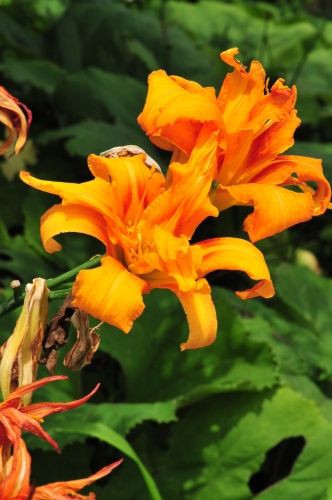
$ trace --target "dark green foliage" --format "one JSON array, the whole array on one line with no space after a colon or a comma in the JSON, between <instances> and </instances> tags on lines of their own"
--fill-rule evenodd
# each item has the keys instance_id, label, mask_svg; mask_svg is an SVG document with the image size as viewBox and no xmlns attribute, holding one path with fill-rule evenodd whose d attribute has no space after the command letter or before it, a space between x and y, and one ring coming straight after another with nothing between
<instances>
[{"instance_id":1,"label":"dark green foliage","mask_svg":"<svg viewBox=\"0 0 332 500\"><path fill-rule=\"evenodd\" d=\"M186 339L187 327L181 306L170 292L156 291L146 298L146 310L127 336L104 324L100 329L101 347L92 364L79 373L70 374L70 381L48 385L36 393L36 400L70 400L90 391L99 379L102 388L90 403L67 414L51 416L44 425L64 450L61 459L41 440L27 439L33 454L33 481L39 483L84 476L122 456L125 463L108 478L93 487L101 500L112 498L123 500L153 498L203 500L242 500L254 498L259 491L261 500L293 499L319 500L332 498L331 444L332 434L332 305L331 254L332 232L329 214L260 243L270 265L277 290L275 300L242 302L231 291L243 287L242 277L223 273L211 276L219 322L217 343L202 350L181 353L178 345ZM256 57L263 62L272 81L279 76L298 85L298 110L303 121L293 153L323 158L326 175L332 180L332 13L327 2L163 1L9 0L0 2L1 82L32 109L34 117L30 137L36 149L36 161L30 153L25 160L28 169L40 177L80 182L88 178L85 156L122 144L139 144L165 167L169 157L152 146L135 121L144 103L147 74L158 67L218 88L227 68L217 58L221 50L238 45L244 63ZM8 284L14 277L26 282L36 276L53 277L103 251L91 238L74 235L63 237L63 252L50 256L43 251L39 238L39 217L52 203L50 196L31 191L15 178L6 177L6 160L0 166L0 271L1 299L8 298ZM242 210L235 209L202 227L202 234L232 236L241 234ZM310 250L319 260L323 277L298 265L298 249ZM1 319L1 340L12 330L17 311ZM69 374L59 364L56 372Z\"/></svg>"}]
</instances>

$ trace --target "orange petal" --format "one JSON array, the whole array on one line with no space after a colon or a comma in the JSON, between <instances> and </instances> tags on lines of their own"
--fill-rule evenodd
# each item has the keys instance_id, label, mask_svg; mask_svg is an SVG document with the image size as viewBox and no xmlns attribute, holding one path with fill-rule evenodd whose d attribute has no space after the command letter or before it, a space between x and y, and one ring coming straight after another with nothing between
<instances>
[{"instance_id":1,"label":"orange petal","mask_svg":"<svg viewBox=\"0 0 332 500\"><path fill-rule=\"evenodd\" d=\"M145 164L145 154L140 154L130 157L110 158L93 155L88 156L88 165L93 175L100 177L111 182L114 193L117 197L119 206L122 207L121 217L130 225L136 223L142 212L153 200L161 192L165 182L163 174L154 168L150 168Z\"/></svg>"},{"instance_id":2,"label":"orange petal","mask_svg":"<svg viewBox=\"0 0 332 500\"><path fill-rule=\"evenodd\" d=\"M248 73L245 68L235 57L239 52L238 48L233 48L219 54L222 60L234 68L233 72L227 74L221 87L218 99L218 104L227 133L231 133L248 128L248 123L252 109L257 102L264 96L265 82L265 72L263 66L257 60L251 63L250 71Z\"/></svg>"},{"instance_id":3,"label":"orange petal","mask_svg":"<svg viewBox=\"0 0 332 500\"><path fill-rule=\"evenodd\" d=\"M69 498L82 499L89 499L93 500L95 497L94 493L87 496L83 495L77 495L77 492L85 487L90 485L94 482L109 474L124 461L122 459L103 468L87 478L76 480L52 483L35 488L33 495L31 500L64 500Z\"/></svg>"},{"instance_id":4,"label":"orange petal","mask_svg":"<svg viewBox=\"0 0 332 500\"><path fill-rule=\"evenodd\" d=\"M3 87L0 86L0 122L4 124L7 129L9 135L7 140L3 142L0 147L0 154L2 154L6 151L17 136L15 147L15 153L17 154L23 147L27 139L27 133L32 117L31 111L17 99L13 96Z\"/></svg>"},{"instance_id":5,"label":"orange petal","mask_svg":"<svg viewBox=\"0 0 332 500\"><path fill-rule=\"evenodd\" d=\"M244 222L244 230L248 232L250 239L254 242L264 238L278 233L294 225L311 219L314 213L314 205L311 193L297 193L284 188L267 184L243 184L239 185L229 186L223 188L219 187L214 200L215 205L222 211L225 206L229 206L229 195L235 200L236 204L254 205L254 212L247 217Z\"/></svg>"},{"instance_id":6,"label":"orange petal","mask_svg":"<svg viewBox=\"0 0 332 500\"><path fill-rule=\"evenodd\" d=\"M307 191L312 193L314 205L314 215L319 215L325 212L330 202L331 196L331 188L329 183L325 177L323 172L321 159L301 156L288 155L278 156L271 165L255 177L254 181L257 182L278 184L291 185L299 185L300 187L307 182L314 182L317 186L316 190L309 186Z\"/></svg>"},{"instance_id":7,"label":"orange petal","mask_svg":"<svg viewBox=\"0 0 332 500\"><path fill-rule=\"evenodd\" d=\"M4 407L10 406L12 402L16 400L20 400L23 395L31 393L39 388L44 386L53 381L65 380L69 377L62 375L53 375L55 376L46 377L35 381L30 384L22 385L24 386L19 387L12 392L10 394L6 400L2 403L0 403L0 411Z\"/></svg>"},{"instance_id":8,"label":"orange petal","mask_svg":"<svg viewBox=\"0 0 332 500\"><path fill-rule=\"evenodd\" d=\"M80 183L70 183L50 181L41 180L33 177L27 172L21 171L20 176L21 180L30 186L41 191L56 195L63 199L65 203L87 207L104 216L111 221L116 228L123 227L121 220L117 215L120 211L118 204L110 183L99 177L87 182Z\"/></svg>"},{"instance_id":9,"label":"orange petal","mask_svg":"<svg viewBox=\"0 0 332 500\"><path fill-rule=\"evenodd\" d=\"M216 166L216 159L217 139L216 134L212 132L208 126L202 128L195 147L187 163L186 164L172 163L169 170L170 179L169 186L146 210L143 215L144 220L153 225L157 224L176 236L185 236L190 238L197 227L203 220L209 216L218 216L218 211L210 201L208 194L211 188Z\"/></svg>"},{"instance_id":10,"label":"orange petal","mask_svg":"<svg viewBox=\"0 0 332 500\"><path fill-rule=\"evenodd\" d=\"M1 478L0 487L0 496L1 500L11 500L15 499L20 500L28 500L30 497L30 481L31 459L23 439L19 439L14 443L12 456L6 464L6 469L10 467L10 469L5 476ZM2 469L2 476L4 471Z\"/></svg>"},{"instance_id":11,"label":"orange petal","mask_svg":"<svg viewBox=\"0 0 332 500\"><path fill-rule=\"evenodd\" d=\"M163 149L173 150L174 146L189 155L194 146L202 124L209 122L215 128L219 128L220 116L216 100L214 89L201 87L198 83L174 76L168 76L165 71L160 70L151 73L148 80L148 92L144 109L138 118L138 122L150 138L152 142Z\"/></svg>"},{"instance_id":12,"label":"orange petal","mask_svg":"<svg viewBox=\"0 0 332 500\"><path fill-rule=\"evenodd\" d=\"M128 333L132 326L134 320L141 315L144 309L142 294L147 288L146 282L130 272L117 260L109 256L102 259L102 265L94 269L80 271L76 279L73 289L73 298L72 305L79 308L97 318L113 325Z\"/></svg>"},{"instance_id":13,"label":"orange petal","mask_svg":"<svg viewBox=\"0 0 332 500\"><path fill-rule=\"evenodd\" d=\"M101 384L97 384L92 391L80 399L64 403L60 402L44 402L31 404L27 406L20 409L21 413L27 414L31 416L37 420L40 420L47 416L52 414L64 412L85 404L98 390Z\"/></svg>"},{"instance_id":14,"label":"orange petal","mask_svg":"<svg viewBox=\"0 0 332 500\"><path fill-rule=\"evenodd\" d=\"M61 250L62 247L53 237L60 234L71 232L81 233L92 236L100 241L107 247L108 243L108 237L105 228L105 219L95 211L87 207L79 205L66 205L58 204L48 209L41 218L41 237L44 247L47 252L52 253Z\"/></svg>"},{"instance_id":15,"label":"orange petal","mask_svg":"<svg viewBox=\"0 0 332 500\"><path fill-rule=\"evenodd\" d=\"M29 415L22 412L18 409L11 407L10 408L2 409L0 413L0 422L3 434L6 436L7 440L13 443L21 434L24 431L34 434L47 442L58 452L60 452L58 445L51 437L41 426L39 422Z\"/></svg>"},{"instance_id":16,"label":"orange petal","mask_svg":"<svg viewBox=\"0 0 332 500\"><path fill-rule=\"evenodd\" d=\"M201 280L206 286L202 288L202 291L194 291L183 293L177 292L176 294L182 305L186 314L189 326L189 336L186 342L180 345L181 350L192 349L208 346L215 341L217 330L217 321L215 309L207 283L205 280Z\"/></svg>"},{"instance_id":17,"label":"orange petal","mask_svg":"<svg viewBox=\"0 0 332 500\"><path fill-rule=\"evenodd\" d=\"M232 270L245 272L251 279L260 281L255 286L250 289L237 293L241 298L246 299L261 296L267 298L274 296L274 288L270 276L270 274L262 253L251 243L243 239L226 237L224 238L216 238L204 241L193 246L200 248L203 257L201 263L198 268L198 272L201 277L215 270Z\"/></svg>"}]
</instances>

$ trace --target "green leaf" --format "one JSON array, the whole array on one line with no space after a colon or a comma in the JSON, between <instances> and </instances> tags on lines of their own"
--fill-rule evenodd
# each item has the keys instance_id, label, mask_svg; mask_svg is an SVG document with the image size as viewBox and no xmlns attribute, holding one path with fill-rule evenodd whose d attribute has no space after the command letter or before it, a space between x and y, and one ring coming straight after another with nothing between
<instances>
[{"instance_id":1,"label":"green leaf","mask_svg":"<svg viewBox=\"0 0 332 500\"><path fill-rule=\"evenodd\" d=\"M40 144L47 144L54 141L65 139L66 148L69 154L74 156L76 155L85 157L89 154L93 153L97 154L118 145L133 144L139 144L147 151L153 151L153 149L142 132L138 129L133 129L128 126L121 123L117 124L113 124L102 121L86 120L75 124L46 132L39 137Z\"/></svg>"},{"instance_id":2,"label":"green leaf","mask_svg":"<svg viewBox=\"0 0 332 500\"><path fill-rule=\"evenodd\" d=\"M102 342L101 349L107 352L120 363L127 380L128 399L135 402L142 401L164 400L178 398L178 404L183 405L205 398L211 394L239 390L261 390L274 384L277 376L276 368L270 347L249 338L237 315L224 300L224 294L217 288L214 292L214 298L219 318L219 329L217 342L207 348L180 353L179 345L188 334L188 327L183 310L175 297L169 292L160 290L154 291L145 298L146 308L142 316L135 323L130 335L125 335L107 325L103 325L100 330ZM149 384L137 384L137 380L149 380Z\"/></svg>"},{"instance_id":3,"label":"green leaf","mask_svg":"<svg viewBox=\"0 0 332 500\"><path fill-rule=\"evenodd\" d=\"M145 86L133 78L123 75L109 73L97 68L89 68L85 70L77 73L67 75L57 87L55 95L55 104L59 112L63 112L66 116L70 117L71 121L86 120L88 116L92 120L104 120L111 123L115 121L138 128L136 118L143 106L145 97L146 90Z\"/></svg>"},{"instance_id":4,"label":"green leaf","mask_svg":"<svg viewBox=\"0 0 332 500\"><path fill-rule=\"evenodd\" d=\"M51 428L54 432L53 437L58 434L70 435L67 443L77 441L77 436L90 437L96 438L116 448L135 462L141 473L145 482L151 498L154 500L160 500L161 497L156 484L153 478L137 454L127 440L121 435L98 418L89 419L89 415L94 417L94 412L88 407L92 406L87 404L84 408L84 421L77 412L78 409L71 413L70 416L64 415L65 418L58 418L53 424ZM111 411L111 408L107 407L105 411ZM58 415L58 417L63 417L63 415ZM48 430L50 426L45 426Z\"/></svg>"},{"instance_id":5,"label":"green leaf","mask_svg":"<svg viewBox=\"0 0 332 500\"><path fill-rule=\"evenodd\" d=\"M9 57L5 57L0 67L4 74L10 79L18 83L24 84L28 84L33 87L40 89L48 93L52 93L63 77L65 73L61 68L51 61L44 59L19 59L7 56Z\"/></svg>"},{"instance_id":6,"label":"green leaf","mask_svg":"<svg viewBox=\"0 0 332 500\"><path fill-rule=\"evenodd\" d=\"M249 478L259 470L267 452L285 439L302 436L305 440L305 447L288 476L261 492L259 496L264 499L295 498L299 497L309 500L320 498L329 485L332 475L329 465L331 450L329 444L332 434L332 425L323 418L315 404L288 388L281 388L272 396L260 400L248 398L245 404L243 400L224 397L207 401L201 408L193 407L190 411L175 428L169 454L162 466L162 476L159 480L165 498L205 500L213 498L222 498L226 500L255 499L248 486ZM179 451L186 448L190 439L190 448L186 454ZM202 417L200 428L197 430L197 422Z\"/></svg>"}]
</instances>

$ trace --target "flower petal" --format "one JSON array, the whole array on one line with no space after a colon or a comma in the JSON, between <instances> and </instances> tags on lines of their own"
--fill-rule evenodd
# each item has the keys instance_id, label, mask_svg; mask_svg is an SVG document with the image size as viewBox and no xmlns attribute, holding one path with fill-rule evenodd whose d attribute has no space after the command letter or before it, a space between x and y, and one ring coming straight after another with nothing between
<instances>
[{"instance_id":1,"label":"flower petal","mask_svg":"<svg viewBox=\"0 0 332 500\"><path fill-rule=\"evenodd\" d=\"M245 67L235 57L239 52L238 48L232 48L221 53L220 56L223 61L234 68L233 72L227 74L221 87L218 99L219 109L228 134L239 130L248 128L248 121L251 112L256 103L264 96L265 82L265 72L263 66L257 60L251 63L250 71L248 73Z\"/></svg>"},{"instance_id":2,"label":"flower petal","mask_svg":"<svg viewBox=\"0 0 332 500\"><path fill-rule=\"evenodd\" d=\"M207 283L204 279L200 281L205 282L206 286L202 288L202 291L194 291L182 293L178 291L176 294L182 305L186 314L189 326L189 336L186 342L180 345L181 350L194 349L207 346L211 344L215 341L217 330L217 319L215 309Z\"/></svg>"},{"instance_id":3,"label":"flower petal","mask_svg":"<svg viewBox=\"0 0 332 500\"><path fill-rule=\"evenodd\" d=\"M14 444L13 449L13 453L9 463L6 464L6 469L10 464L10 470L6 477L1 477L0 488L0 498L3 500L14 500L12 499L27 500L30 498L30 481L31 459L23 439L17 439Z\"/></svg>"},{"instance_id":4,"label":"flower petal","mask_svg":"<svg viewBox=\"0 0 332 500\"><path fill-rule=\"evenodd\" d=\"M46 377L35 381L29 384L24 385L19 387L9 394L9 395L3 403L0 403L0 411L4 407L10 406L12 401L21 399L25 395L31 393L39 388L52 382L61 380L65 380L69 377L62 375L53 375L55 376Z\"/></svg>"},{"instance_id":5,"label":"flower petal","mask_svg":"<svg viewBox=\"0 0 332 500\"><path fill-rule=\"evenodd\" d=\"M215 270L226 270L243 271L252 279L260 282L250 289L237 293L241 298L246 299L261 296L267 298L274 296L274 288L270 276L270 274L262 253L251 243L245 240L238 238L226 238L216 238L204 241L192 246L200 248L203 257L201 263L198 268L198 275L202 277Z\"/></svg>"},{"instance_id":6,"label":"flower petal","mask_svg":"<svg viewBox=\"0 0 332 500\"><path fill-rule=\"evenodd\" d=\"M49 181L41 180L33 177L27 172L21 171L20 176L21 180L30 186L44 192L56 195L63 199L64 203L74 205L78 205L89 208L103 216L109 221L108 227L113 227L114 232L123 229L123 223L119 216L121 209L113 192L111 184L103 179L98 177L91 181L80 183L72 183Z\"/></svg>"},{"instance_id":7,"label":"flower petal","mask_svg":"<svg viewBox=\"0 0 332 500\"><path fill-rule=\"evenodd\" d=\"M146 157L143 153L130 157L110 158L94 155L88 156L88 165L93 175L100 177L111 182L114 193L117 197L119 205L122 209L121 217L130 225L135 224L143 211L163 189L165 181L163 174L154 168L149 168L145 162Z\"/></svg>"},{"instance_id":8,"label":"flower petal","mask_svg":"<svg viewBox=\"0 0 332 500\"><path fill-rule=\"evenodd\" d=\"M40 420L47 416L52 414L64 412L82 405L88 401L98 390L101 384L97 384L92 391L80 399L68 402L44 402L31 404L27 406L20 409L21 413L27 414L31 416L36 420Z\"/></svg>"},{"instance_id":9,"label":"flower petal","mask_svg":"<svg viewBox=\"0 0 332 500\"><path fill-rule=\"evenodd\" d=\"M128 333L130 330L135 319L140 316L144 309L144 304L142 298L142 293L147 290L147 285L145 281L131 273L117 260L109 256L102 259L101 266L94 269L80 271L76 279L73 289L73 298L72 305L79 308L97 318L113 325Z\"/></svg>"},{"instance_id":10,"label":"flower petal","mask_svg":"<svg viewBox=\"0 0 332 500\"><path fill-rule=\"evenodd\" d=\"M148 80L148 92L144 109L138 118L138 122L154 144L164 149L173 150L174 146L189 155L194 146L202 125L208 122L215 128L219 128L220 120L220 114L216 101L214 89L209 87L205 88L195 82L179 77L167 75L165 71L160 70L150 73Z\"/></svg>"},{"instance_id":11,"label":"flower petal","mask_svg":"<svg viewBox=\"0 0 332 500\"><path fill-rule=\"evenodd\" d=\"M277 159L255 177L254 181L260 183L268 183L288 185L298 185L312 193L314 205L314 215L320 215L325 212L330 203L331 195L331 187L324 175L322 167L322 160L309 157L290 155L283 155L276 158ZM302 186L307 182L314 182L317 186L316 190L309 186Z\"/></svg>"},{"instance_id":12,"label":"flower petal","mask_svg":"<svg viewBox=\"0 0 332 500\"><path fill-rule=\"evenodd\" d=\"M202 128L195 147L189 159L186 164L172 163L169 170L169 187L144 211L143 219L153 225L157 224L176 236L185 236L190 238L197 227L207 216L218 216L218 211L210 201L208 194L211 188L216 166L217 137L208 126Z\"/></svg>"},{"instance_id":13,"label":"flower petal","mask_svg":"<svg viewBox=\"0 0 332 500\"><path fill-rule=\"evenodd\" d=\"M82 233L93 237L99 240L107 247L108 243L108 237L105 228L105 220L99 213L87 207L79 205L67 205L57 204L45 212L41 218L41 237L44 247L47 252L52 253L61 250L62 247L53 237L60 234L72 232Z\"/></svg>"},{"instance_id":14,"label":"flower petal","mask_svg":"<svg viewBox=\"0 0 332 500\"><path fill-rule=\"evenodd\" d=\"M254 212L247 217L244 222L244 230L248 232L250 239L254 242L259 240L276 234L294 225L311 219L314 213L314 205L311 193L297 193L284 188L267 184L257 184L251 183L224 187L219 187L214 200L215 205L221 210L227 208L230 204L229 196L231 196L237 204L254 205Z\"/></svg>"},{"instance_id":15,"label":"flower petal","mask_svg":"<svg viewBox=\"0 0 332 500\"><path fill-rule=\"evenodd\" d=\"M0 86L0 122L6 126L8 133L8 139L3 142L0 146L0 154L3 154L9 147L11 143L15 140L15 136L17 136L15 147L15 153L17 154L23 147L27 139L27 134L30 123L31 123L32 115L30 110L16 98L9 93L5 88ZM21 110L25 110L25 113Z\"/></svg>"},{"instance_id":16,"label":"flower petal","mask_svg":"<svg viewBox=\"0 0 332 500\"><path fill-rule=\"evenodd\" d=\"M68 498L85 499L92 499L95 497L91 494L87 496L77 495L77 492L85 487L90 485L94 482L109 474L124 461L122 459L103 468L94 474L88 477L83 479L60 482L56 482L35 488L33 495L31 500L64 500Z\"/></svg>"}]
</instances>

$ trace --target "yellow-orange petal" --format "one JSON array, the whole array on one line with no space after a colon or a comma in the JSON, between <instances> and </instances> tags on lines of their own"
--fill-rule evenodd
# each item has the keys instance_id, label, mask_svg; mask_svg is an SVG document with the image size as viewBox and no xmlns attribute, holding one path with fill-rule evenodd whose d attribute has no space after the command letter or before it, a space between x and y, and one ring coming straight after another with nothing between
<instances>
[{"instance_id":1,"label":"yellow-orange petal","mask_svg":"<svg viewBox=\"0 0 332 500\"><path fill-rule=\"evenodd\" d=\"M322 160L309 157L290 155L283 155L277 157L275 161L267 168L261 172L254 178L254 182L268 183L286 185L299 185L300 187L309 182L316 184L316 189L308 185L308 192L312 193L314 205L314 215L320 215L326 211L331 199L331 187L324 175L322 165Z\"/></svg>"},{"instance_id":2,"label":"yellow-orange petal","mask_svg":"<svg viewBox=\"0 0 332 500\"><path fill-rule=\"evenodd\" d=\"M203 286L201 291L192 291L183 293L177 292L176 294L181 303L186 314L189 326L189 335L187 341L180 345L181 350L196 349L207 346L213 343L215 340L217 332L217 320L216 313L209 288L205 280L200 280L205 282L205 286Z\"/></svg>"},{"instance_id":3,"label":"yellow-orange petal","mask_svg":"<svg viewBox=\"0 0 332 500\"><path fill-rule=\"evenodd\" d=\"M164 70L158 70L150 74L148 80L148 92L144 109L138 118L138 122L154 144L163 149L172 150L176 147L188 155L192 151L203 123L209 123L217 129L220 124L220 115L216 100L214 89L201 87L198 83L174 76L168 76Z\"/></svg>"},{"instance_id":4,"label":"yellow-orange petal","mask_svg":"<svg viewBox=\"0 0 332 500\"><path fill-rule=\"evenodd\" d=\"M245 240L238 238L224 237L226 238L215 238L193 245L199 247L201 251L202 260L198 268L198 274L201 277L215 270L231 270L244 272L252 279L259 282L251 288L237 293L243 299L247 299L259 296L269 298L274 295L274 289L268 268L263 255L253 244Z\"/></svg>"},{"instance_id":5,"label":"yellow-orange petal","mask_svg":"<svg viewBox=\"0 0 332 500\"><path fill-rule=\"evenodd\" d=\"M44 247L47 252L52 253L61 250L62 246L54 239L54 236L70 232L82 233L93 237L99 240L107 247L108 241L104 218L98 213L87 207L76 205L67 205L57 204L45 212L41 218L41 237Z\"/></svg>"},{"instance_id":6,"label":"yellow-orange petal","mask_svg":"<svg viewBox=\"0 0 332 500\"><path fill-rule=\"evenodd\" d=\"M214 200L215 205L222 211L225 206L225 201L229 207L229 194L237 204L250 205L254 207L253 213L246 217L243 227L253 242L276 234L294 225L311 219L314 213L314 205L311 193L299 193L291 191L285 188L266 184L258 184L250 183L223 187L219 187Z\"/></svg>"},{"instance_id":7,"label":"yellow-orange petal","mask_svg":"<svg viewBox=\"0 0 332 500\"><path fill-rule=\"evenodd\" d=\"M143 153L130 157L110 158L94 155L89 155L88 160L88 165L93 175L100 177L107 181L111 182L114 193L118 200L118 204L122 209L121 217L125 219L130 226L136 223L144 209L162 192L165 182L164 175L154 168L149 168L145 162L146 157Z\"/></svg>"},{"instance_id":8,"label":"yellow-orange petal","mask_svg":"<svg viewBox=\"0 0 332 500\"><path fill-rule=\"evenodd\" d=\"M186 164L172 163L169 170L170 174L169 187L159 196L154 201L145 211L143 215L144 220L153 225L157 224L176 236L185 236L190 238L195 230L202 221L209 216L217 216L218 212L210 200L208 196L215 173L216 165L217 135L207 126L201 128L194 150Z\"/></svg>"},{"instance_id":9,"label":"yellow-orange petal","mask_svg":"<svg viewBox=\"0 0 332 500\"><path fill-rule=\"evenodd\" d=\"M226 131L230 133L249 128L248 124L251 112L256 103L264 96L265 82L265 72L263 66L257 60L251 63L250 71L248 73L245 67L235 57L239 52L238 48L233 48L219 54L222 60L234 68L233 72L227 74L221 87L218 99L218 105Z\"/></svg>"},{"instance_id":10,"label":"yellow-orange petal","mask_svg":"<svg viewBox=\"0 0 332 500\"><path fill-rule=\"evenodd\" d=\"M122 459L103 468L94 474L88 477L83 479L51 483L43 486L36 487L30 500L64 500L69 498L93 500L96 497L91 492L88 496L84 495L78 495L77 492L96 481L109 474L124 461Z\"/></svg>"},{"instance_id":11,"label":"yellow-orange petal","mask_svg":"<svg viewBox=\"0 0 332 500\"><path fill-rule=\"evenodd\" d=\"M131 273L117 260L109 256L102 258L101 266L94 269L80 271L76 279L73 289L73 306L77 307L99 319L117 327L127 333L129 332L135 319L141 315L144 309L144 305L142 297L142 293L147 290L147 285L145 281L137 276Z\"/></svg>"},{"instance_id":12,"label":"yellow-orange petal","mask_svg":"<svg viewBox=\"0 0 332 500\"><path fill-rule=\"evenodd\" d=\"M23 439L19 438L13 443L13 453L6 465L0 472L1 481L0 482L0 496L1 500L11 500L15 499L20 500L28 500L30 497L29 493L30 491L30 481L31 459Z\"/></svg>"},{"instance_id":13,"label":"yellow-orange petal","mask_svg":"<svg viewBox=\"0 0 332 500\"><path fill-rule=\"evenodd\" d=\"M72 183L49 181L38 179L32 176L27 172L21 171L20 176L21 180L30 186L41 191L59 196L63 200L63 204L78 205L88 208L105 217L108 223L108 228L115 236L124 230L124 225L121 219L121 208L112 188L111 184L103 179L98 177L90 181L79 183Z\"/></svg>"}]
</instances>

